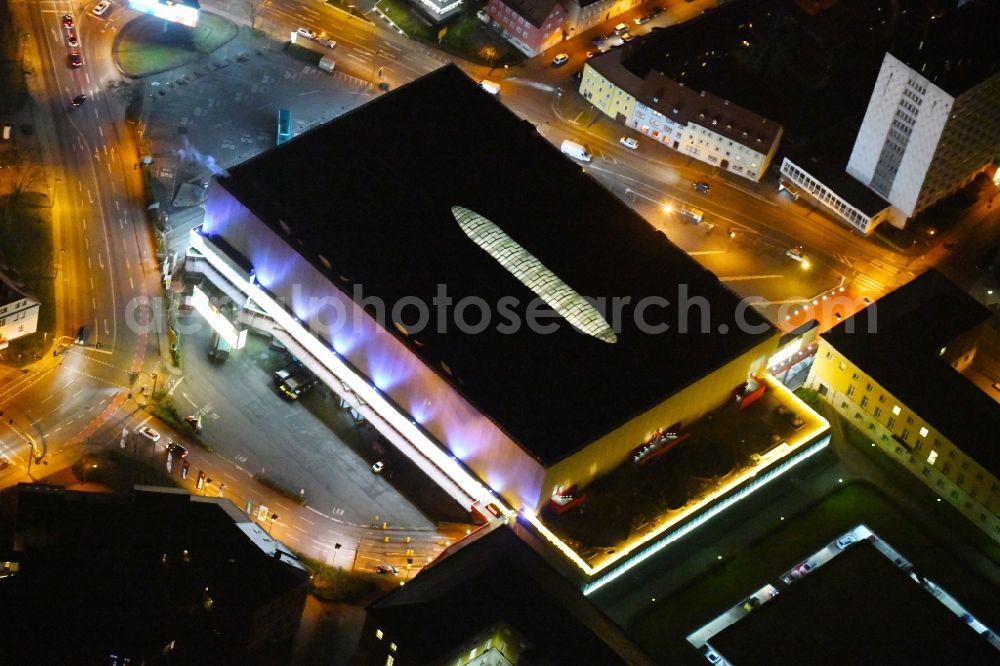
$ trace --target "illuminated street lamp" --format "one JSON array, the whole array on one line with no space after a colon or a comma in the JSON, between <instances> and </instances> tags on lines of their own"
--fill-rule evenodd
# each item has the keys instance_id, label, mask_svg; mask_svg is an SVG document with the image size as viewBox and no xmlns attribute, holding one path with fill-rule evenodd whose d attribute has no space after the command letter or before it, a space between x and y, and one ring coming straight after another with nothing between
<instances>
[{"instance_id":1,"label":"illuminated street lamp","mask_svg":"<svg viewBox=\"0 0 1000 666\"><path fill-rule=\"evenodd\" d=\"M809 270L811 267L811 262L807 259L805 258L804 257L800 263L800 266L802 270Z\"/></svg>"},{"instance_id":2,"label":"illuminated street lamp","mask_svg":"<svg viewBox=\"0 0 1000 666\"><path fill-rule=\"evenodd\" d=\"M668 214L672 213L674 209L673 204L668 202L668 203L663 204L662 208L664 213Z\"/></svg>"}]
</instances>

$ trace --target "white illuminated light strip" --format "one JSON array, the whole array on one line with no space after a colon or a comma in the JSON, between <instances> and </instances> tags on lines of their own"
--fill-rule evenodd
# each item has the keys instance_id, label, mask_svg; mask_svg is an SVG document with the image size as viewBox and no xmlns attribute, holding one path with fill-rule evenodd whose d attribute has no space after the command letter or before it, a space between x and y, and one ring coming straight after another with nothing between
<instances>
[{"instance_id":1,"label":"white illuminated light strip","mask_svg":"<svg viewBox=\"0 0 1000 666\"><path fill-rule=\"evenodd\" d=\"M214 307L210 303L207 296L196 284L193 289L191 302L196 311L200 313L210 325L234 350L244 348L247 335L247 329L237 330L231 322Z\"/></svg>"},{"instance_id":2,"label":"white illuminated light strip","mask_svg":"<svg viewBox=\"0 0 1000 666\"><path fill-rule=\"evenodd\" d=\"M593 305L549 269L536 257L514 240L495 223L472 210L459 206L453 206L451 210L460 227L469 238L579 331L605 342L616 343L617 336L606 320Z\"/></svg>"},{"instance_id":3,"label":"white illuminated light strip","mask_svg":"<svg viewBox=\"0 0 1000 666\"><path fill-rule=\"evenodd\" d=\"M685 524L681 524L685 519L701 510L715 500L756 476L760 470L756 465L681 514L640 538L631 542L614 556L595 567L585 562L574 550L548 529L532 511L522 511L523 515L552 544L578 566L588 576L596 574L616 564L647 544L654 542L649 548L642 550L625 563L600 579L589 583L584 589L584 593L588 594L621 575L656 552L729 506L825 447L830 439L828 435L823 441L769 471L760 484L748 487L707 510L703 515ZM811 414L816 423L812 429L801 434L798 438L800 442L808 442L829 429L829 422L811 409L808 405L781 383L769 375L764 375L763 379L771 389L783 394L784 399L791 401L806 414ZM680 524L672 533L668 531ZM803 445L799 444L793 451ZM665 535L661 541L655 542Z\"/></svg>"},{"instance_id":4,"label":"white illuminated light strip","mask_svg":"<svg viewBox=\"0 0 1000 666\"><path fill-rule=\"evenodd\" d=\"M368 404L392 427L415 446L418 450L452 480L470 497L480 502L484 508L492 502L509 514L513 512L507 504L493 494L477 479L471 475L454 459L443 451L364 379L356 373L290 315L264 291L241 276L218 255L196 228L191 230L191 243L221 275L245 293L253 300L300 344L321 363L328 367L345 382L356 396Z\"/></svg>"},{"instance_id":5,"label":"white illuminated light strip","mask_svg":"<svg viewBox=\"0 0 1000 666\"><path fill-rule=\"evenodd\" d=\"M731 506L744 499L764 486L782 475L796 465L819 452L829 444L830 435L781 464L762 478L758 484L750 486L712 507L699 517L683 525L659 541L638 553L627 561L602 577L584 586L583 594L588 595L624 574L668 545L684 536Z\"/></svg>"},{"instance_id":6,"label":"white illuminated light strip","mask_svg":"<svg viewBox=\"0 0 1000 666\"><path fill-rule=\"evenodd\" d=\"M443 14L453 9L458 7L462 4L462 0L458 0L449 5L444 6L440 6L428 0L420 0L420 2L438 14Z\"/></svg>"}]
</instances>

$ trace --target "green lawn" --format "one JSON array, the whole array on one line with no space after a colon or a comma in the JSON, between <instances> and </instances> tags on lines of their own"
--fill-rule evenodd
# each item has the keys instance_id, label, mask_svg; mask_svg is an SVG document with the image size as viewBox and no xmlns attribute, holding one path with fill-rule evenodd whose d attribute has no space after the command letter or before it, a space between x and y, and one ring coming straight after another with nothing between
<instances>
[{"instance_id":1,"label":"green lawn","mask_svg":"<svg viewBox=\"0 0 1000 666\"><path fill-rule=\"evenodd\" d=\"M404 31L410 38L425 42L452 54L478 64L492 66L514 65L523 61L525 56L479 19L475 13L484 5L477 3L467 4L461 12L444 22L442 26L431 26L404 0L379 0L376 6ZM442 41L438 43L438 33L444 26L448 29Z\"/></svg>"},{"instance_id":2,"label":"green lawn","mask_svg":"<svg viewBox=\"0 0 1000 666\"><path fill-rule=\"evenodd\" d=\"M202 11L198 26L193 29L175 24L167 24L165 29L161 20L148 16L139 17L124 26L113 47L113 54L123 72L130 77L139 78L175 69L214 51L234 38L238 32L237 26L228 19Z\"/></svg>"},{"instance_id":3,"label":"green lawn","mask_svg":"<svg viewBox=\"0 0 1000 666\"><path fill-rule=\"evenodd\" d=\"M20 109L27 98L27 88L21 59L19 34L12 22L7 0L0 0L0 92L0 113L11 113Z\"/></svg>"},{"instance_id":4,"label":"green lawn","mask_svg":"<svg viewBox=\"0 0 1000 666\"><path fill-rule=\"evenodd\" d=\"M28 291L38 298L41 304L36 332L12 341L7 349L0 353L0 360L7 364L18 366L30 363L35 355L44 354L48 342L52 341L55 317L54 286L55 270L52 253L50 208L46 207L47 198L36 193L28 192L20 196L20 201L12 201L11 195L0 197L0 263L5 263L19 275Z\"/></svg>"},{"instance_id":5,"label":"green lawn","mask_svg":"<svg viewBox=\"0 0 1000 666\"><path fill-rule=\"evenodd\" d=\"M685 636L726 609L751 591L772 580L847 529L859 523L865 523L906 557L924 574L942 585L991 625L996 627L1000 612L995 602L995 589L964 570L945 548L934 543L907 521L876 488L863 484L851 484L837 491L807 511L781 523L772 531L732 556L721 561L718 567L695 580L635 619L629 628L630 635L651 654L681 654L693 650L685 640Z\"/></svg>"}]
</instances>

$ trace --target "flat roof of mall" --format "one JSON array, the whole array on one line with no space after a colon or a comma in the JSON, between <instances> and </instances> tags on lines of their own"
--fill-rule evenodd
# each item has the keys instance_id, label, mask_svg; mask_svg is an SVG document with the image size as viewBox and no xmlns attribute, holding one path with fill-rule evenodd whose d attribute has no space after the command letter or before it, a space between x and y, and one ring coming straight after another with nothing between
<instances>
[{"instance_id":1,"label":"flat roof of mall","mask_svg":"<svg viewBox=\"0 0 1000 666\"><path fill-rule=\"evenodd\" d=\"M385 327L532 455L547 465L571 454L774 335L774 330L757 312L742 310L737 296L543 138L529 122L520 119L451 64L230 169L218 182L284 239L286 224L297 251L345 293L362 284L365 296L381 297L388 306L410 296L431 305L441 283L455 302L477 295L494 308L492 323L480 334L460 332L451 317L445 331L433 326L409 336L389 323ZM558 331L539 334L522 325L510 333L496 330L503 319L494 309L501 299L515 297L519 303L511 308L522 320L535 294L463 232L451 208L469 208L492 222L576 292L591 298L628 297L613 344L579 332L550 312L544 322L558 321ZM636 303L647 297L666 298L670 305L648 307L645 321L670 325L666 333L645 333L634 319ZM706 300L707 331L701 332L702 307L683 305L696 296ZM752 332L739 325L741 315L760 329ZM333 267L325 268L319 254Z\"/></svg>"},{"instance_id":2,"label":"flat roof of mall","mask_svg":"<svg viewBox=\"0 0 1000 666\"><path fill-rule=\"evenodd\" d=\"M732 664L829 663L854 664L952 664L995 663L999 654L987 641L867 542L860 542L819 567L710 639L711 646Z\"/></svg>"},{"instance_id":3,"label":"flat roof of mall","mask_svg":"<svg viewBox=\"0 0 1000 666\"><path fill-rule=\"evenodd\" d=\"M995 475L1000 475L1000 449L997 445L997 426L1000 422L1000 405L954 368L941 355L941 350L948 347L955 339L988 319L990 312L933 268L821 335L826 341L967 454Z\"/></svg>"}]
</instances>

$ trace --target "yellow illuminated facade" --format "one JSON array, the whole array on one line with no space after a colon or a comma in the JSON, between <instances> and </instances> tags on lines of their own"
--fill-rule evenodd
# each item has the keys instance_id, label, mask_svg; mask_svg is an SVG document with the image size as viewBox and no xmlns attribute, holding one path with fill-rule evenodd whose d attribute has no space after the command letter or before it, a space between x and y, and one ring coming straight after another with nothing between
<instances>
[{"instance_id":1,"label":"yellow illuminated facade","mask_svg":"<svg viewBox=\"0 0 1000 666\"><path fill-rule=\"evenodd\" d=\"M840 353L821 337L815 360L807 382L809 387L815 390L855 427L867 436L875 446L906 468L942 498L948 501L994 539L1000 542L1000 480L967 455L953 442ZM971 362L975 353L975 331L949 344L942 354L958 373L964 370Z\"/></svg>"},{"instance_id":2,"label":"yellow illuminated facade","mask_svg":"<svg viewBox=\"0 0 1000 666\"><path fill-rule=\"evenodd\" d=\"M636 105L636 100L634 96L611 82L588 64L584 68L579 90L581 95L606 115L621 122L625 122L634 116Z\"/></svg>"},{"instance_id":3,"label":"yellow illuminated facade","mask_svg":"<svg viewBox=\"0 0 1000 666\"><path fill-rule=\"evenodd\" d=\"M584 486L623 463L635 448L648 441L657 430L663 430L678 422L688 424L721 405L741 383L759 370L763 369L776 348L780 333L775 334L715 371L686 387L646 412L637 416L574 454L550 466L546 471L543 484L543 502L558 490L574 485Z\"/></svg>"}]
</instances>

